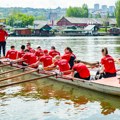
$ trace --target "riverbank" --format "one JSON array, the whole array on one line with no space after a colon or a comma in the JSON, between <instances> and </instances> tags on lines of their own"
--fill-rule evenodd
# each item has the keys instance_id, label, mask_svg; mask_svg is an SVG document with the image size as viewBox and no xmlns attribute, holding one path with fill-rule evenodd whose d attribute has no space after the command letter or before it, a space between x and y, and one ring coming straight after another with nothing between
<instances>
[{"instance_id":1,"label":"riverbank","mask_svg":"<svg viewBox=\"0 0 120 120\"><path fill-rule=\"evenodd\" d=\"M65 36L63 37L67 36L66 37L68 36L69 37L73 36L71 37L78 37L76 36L81 37L79 36L83 37L81 36L85 37L96 36L120 36L120 35L111 35L110 33L102 32L98 32L100 33L88 34L80 34L72 33L68 33L60 34L62 33L57 33L50 35L9 35L9 37L58 37L62 36L60 37Z\"/></svg>"}]
</instances>

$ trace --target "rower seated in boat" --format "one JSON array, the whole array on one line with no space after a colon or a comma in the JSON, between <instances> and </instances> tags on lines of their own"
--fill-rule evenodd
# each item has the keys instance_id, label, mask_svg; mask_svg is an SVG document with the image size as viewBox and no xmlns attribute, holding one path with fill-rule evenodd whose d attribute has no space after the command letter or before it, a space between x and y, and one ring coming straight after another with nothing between
<instances>
[{"instance_id":1,"label":"rower seated in boat","mask_svg":"<svg viewBox=\"0 0 120 120\"><path fill-rule=\"evenodd\" d=\"M31 53L35 53L35 50L31 47L31 43L29 41L26 45L26 47Z\"/></svg>"},{"instance_id":2,"label":"rower seated in boat","mask_svg":"<svg viewBox=\"0 0 120 120\"><path fill-rule=\"evenodd\" d=\"M70 68L70 66L67 60L65 59L63 59L59 56L61 55L58 55L54 57L54 63L51 65L47 67L50 68L54 68L58 67L59 71L63 73L63 75L69 75L71 73Z\"/></svg>"},{"instance_id":3,"label":"rower seated in boat","mask_svg":"<svg viewBox=\"0 0 120 120\"><path fill-rule=\"evenodd\" d=\"M65 52L63 56L62 55L62 59L66 59L69 63L71 70L74 64L74 60L76 59L76 57L73 53L72 49L70 47L66 47L64 51Z\"/></svg>"},{"instance_id":4,"label":"rower seated in boat","mask_svg":"<svg viewBox=\"0 0 120 120\"><path fill-rule=\"evenodd\" d=\"M12 45L10 50L8 50L6 55L5 58L12 60L13 60L17 59L18 53L18 52L19 51L15 50L15 46Z\"/></svg>"},{"instance_id":5,"label":"rower seated in boat","mask_svg":"<svg viewBox=\"0 0 120 120\"><path fill-rule=\"evenodd\" d=\"M72 77L75 78L73 77L82 79L86 80L90 80L90 72L86 65L80 62L80 60L74 60L74 65L72 69Z\"/></svg>"},{"instance_id":6,"label":"rower seated in boat","mask_svg":"<svg viewBox=\"0 0 120 120\"><path fill-rule=\"evenodd\" d=\"M40 46L37 46L37 51L36 49L35 54L38 58L39 59L44 55L44 51L42 50Z\"/></svg>"},{"instance_id":7,"label":"rower seated in boat","mask_svg":"<svg viewBox=\"0 0 120 120\"><path fill-rule=\"evenodd\" d=\"M21 51L18 52L18 58L22 58L24 56L25 52L25 45L21 45Z\"/></svg>"},{"instance_id":8,"label":"rower seated in boat","mask_svg":"<svg viewBox=\"0 0 120 120\"><path fill-rule=\"evenodd\" d=\"M46 68L51 65L52 65L53 61L52 63L52 55L51 57L48 53L48 50L44 50L44 55L41 57L40 58L38 62L37 61L38 66L40 64L42 64L44 70L50 70Z\"/></svg>"},{"instance_id":9,"label":"rower seated in boat","mask_svg":"<svg viewBox=\"0 0 120 120\"><path fill-rule=\"evenodd\" d=\"M108 52L107 48L103 48L101 52L102 52L103 59L102 57L101 61L102 69L101 70L97 72L96 76L100 74L100 75L99 79L103 77L104 78L115 77L116 75L116 69L115 65L114 60L108 53Z\"/></svg>"},{"instance_id":10,"label":"rower seated in boat","mask_svg":"<svg viewBox=\"0 0 120 120\"><path fill-rule=\"evenodd\" d=\"M25 51L25 54L23 55L24 56L16 60L12 61L14 63L23 62L22 65L24 66L28 66L28 65L33 68L37 68L39 66L36 64L38 60L37 59L37 58L34 53L31 53L27 48Z\"/></svg>"},{"instance_id":11,"label":"rower seated in boat","mask_svg":"<svg viewBox=\"0 0 120 120\"><path fill-rule=\"evenodd\" d=\"M50 54L53 58L57 55L60 55L60 51L59 53L54 46L51 46L51 50L49 52L49 56Z\"/></svg>"}]
</instances>

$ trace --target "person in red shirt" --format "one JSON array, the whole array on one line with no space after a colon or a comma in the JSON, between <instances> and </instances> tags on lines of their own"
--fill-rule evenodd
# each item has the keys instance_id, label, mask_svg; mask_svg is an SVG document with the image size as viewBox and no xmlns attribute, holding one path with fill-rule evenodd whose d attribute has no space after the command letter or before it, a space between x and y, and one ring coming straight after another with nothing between
<instances>
[{"instance_id":1,"label":"person in red shirt","mask_svg":"<svg viewBox=\"0 0 120 120\"><path fill-rule=\"evenodd\" d=\"M40 59L41 64L42 63L44 68L50 66L52 63L52 57L48 54L48 50L44 50L44 57L43 55Z\"/></svg>"},{"instance_id":2,"label":"person in red shirt","mask_svg":"<svg viewBox=\"0 0 120 120\"><path fill-rule=\"evenodd\" d=\"M75 77L75 78L85 79L85 80L90 80L90 72L89 69L86 66L85 64L82 63L80 63L80 61L79 60L74 60L74 65L72 69L72 77ZM75 73L75 70L77 73ZM74 74L75 73L75 74Z\"/></svg>"},{"instance_id":3,"label":"person in red shirt","mask_svg":"<svg viewBox=\"0 0 120 120\"><path fill-rule=\"evenodd\" d=\"M15 63L22 62L24 63L21 65L25 66L29 66L28 65L33 68L37 68L38 66L37 61L38 63L38 60L34 53L31 53L27 48L25 51L25 54L23 55L24 56L14 61L11 62Z\"/></svg>"},{"instance_id":4,"label":"person in red shirt","mask_svg":"<svg viewBox=\"0 0 120 120\"><path fill-rule=\"evenodd\" d=\"M115 77L116 75L116 69L115 65L114 60L108 53L108 52L107 48L103 48L101 52L102 52L102 54L103 58L101 60L102 70L97 72L96 76L97 75L100 74L100 75L99 79L103 77L104 78Z\"/></svg>"},{"instance_id":5,"label":"person in red shirt","mask_svg":"<svg viewBox=\"0 0 120 120\"><path fill-rule=\"evenodd\" d=\"M36 50L35 54L38 58L39 59L44 55L44 51L42 50L40 46L37 47L37 52Z\"/></svg>"},{"instance_id":6,"label":"person in red shirt","mask_svg":"<svg viewBox=\"0 0 120 120\"><path fill-rule=\"evenodd\" d=\"M18 53L18 52L19 51L15 50L15 46L11 46L11 50L8 50L6 55L5 58L9 58L9 59L13 60L17 59Z\"/></svg>"},{"instance_id":7,"label":"person in red shirt","mask_svg":"<svg viewBox=\"0 0 120 120\"><path fill-rule=\"evenodd\" d=\"M73 64L74 66L74 61L76 58L76 57L73 53L72 49L70 47L66 47L64 51L65 53L62 57L62 59L66 59L69 63L72 70Z\"/></svg>"},{"instance_id":8,"label":"person in red shirt","mask_svg":"<svg viewBox=\"0 0 120 120\"><path fill-rule=\"evenodd\" d=\"M24 57L23 56L25 53L25 45L23 45L21 46L21 50L22 51L18 52L18 58Z\"/></svg>"},{"instance_id":9,"label":"person in red shirt","mask_svg":"<svg viewBox=\"0 0 120 120\"><path fill-rule=\"evenodd\" d=\"M31 47L31 43L29 41L26 46L28 50L32 53L35 53L35 50Z\"/></svg>"},{"instance_id":10,"label":"person in red shirt","mask_svg":"<svg viewBox=\"0 0 120 120\"><path fill-rule=\"evenodd\" d=\"M70 68L70 66L67 60L65 59L61 59L61 58L58 54L56 57L55 55L54 62L51 66L48 66L48 68L52 68L59 67L57 68L61 71L59 72L63 72L64 75L67 75L71 73Z\"/></svg>"},{"instance_id":11,"label":"person in red shirt","mask_svg":"<svg viewBox=\"0 0 120 120\"><path fill-rule=\"evenodd\" d=\"M6 50L6 40L8 36L8 33L2 28L6 27L2 24L0 24L0 58L1 56L1 48L3 52L3 56L5 56Z\"/></svg>"},{"instance_id":12,"label":"person in red shirt","mask_svg":"<svg viewBox=\"0 0 120 120\"><path fill-rule=\"evenodd\" d=\"M60 54L57 50L56 52L56 48L53 46L52 46L50 51L49 54L50 55L54 58L56 55L60 55Z\"/></svg>"}]
</instances>

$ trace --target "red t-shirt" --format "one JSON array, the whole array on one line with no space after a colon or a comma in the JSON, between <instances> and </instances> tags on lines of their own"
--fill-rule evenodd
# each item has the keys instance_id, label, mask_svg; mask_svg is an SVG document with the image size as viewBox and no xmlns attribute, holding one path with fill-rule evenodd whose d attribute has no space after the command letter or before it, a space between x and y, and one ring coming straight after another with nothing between
<instances>
[{"instance_id":1,"label":"red t-shirt","mask_svg":"<svg viewBox=\"0 0 120 120\"><path fill-rule=\"evenodd\" d=\"M40 58L40 62L42 62L44 67L50 66L52 63L52 57L49 55L45 55Z\"/></svg>"},{"instance_id":2,"label":"red t-shirt","mask_svg":"<svg viewBox=\"0 0 120 120\"><path fill-rule=\"evenodd\" d=\"M107 55L101 59L101 64L104 65L104 71L108 73L116 73L116 67L115 69L114 59L109 55Z\"/></svg>"},{"instance_id":3,"label":"red t-shirt","mask_svg":"<svg viewBox=\"0 0 120 120\"><path fill-rule=\"evenodd\" d=\"M64 54L62 57L62 59L66 59L69 63L71 56L71 54Z\"/></svg>"},{"instance_id":4,"label":"red t-shirt","mask_svg":"<svg viewBox=\"0 0 120 120\"><path fill-rule=\"evenodd\" d=\"M86 67L87 66L82 63L77 63L79 64L75 64L72 69L78 72L80 77L83 78L88 78L90 76L90 72L88 68Z\"/></svg>"},{"instance_id":5,"label":"red t-shirt","mask_svg":"<svg viewBox=\"0 0 120 120\"><path fill-rule=\"evenodd\" d=\"M74 54L70 52L65 52L65 54L68 54L74 57L75 58L76 58L75 54Z\"/></svg>"},{"instance_id":6,"label":"red t-shirt","mask_svg":"<svg viewBox=\"0 0 120 120\"><path fill-rule=\"evenodd\" d=\"M6 58L13 59L13 60L17 59L18 51L14 50L8 50L6 56Z\"/></svg>"},{"instance_id":7,"label":"red t-shirt","mask_svg":"<svg viewBox=\"0 0 120 120\"><path fill-rule=\"evenodd\" d=\"M31 53L24 53L26 54L22 57L28 65L29 65L33 64L37 62L37 56L36 58L35 54Z\"/></svg>"},{"instance_id":8,"label":"red t-shirt","mask_svg":"<svg viewBox=\"0 0 120 120\"><path fill-rule=\"evenodd\" d=\"M0 30L0 42L4 42L5 41L5 37L9 36L8 35L8 33L4 30Z\"/></svg>"},{"instance_id":9,"label":"red t-shirt","mask_svg":"<svg viewBox=\"0 0 120 120\"><path fill-rule=\"evenodd\" d=\"M24 51L20 51L19 53L18 51L18 58L22 58L24 56L25 52Z\"/></svg>"},{"instance_id":10,"label":"red t-shirt","mask_svg":"<svg viewBox=\"0 0 120 120\"><path fill-rule=\"evenodd\" d=\"M62 59L65 59L69 62L71 58L72 57L76 58L76 56L72 53L65 53L62 57Z\"/></svg>"},{"instance_id":11,"label":"red t-shirt","mask_svg":"<svg viewBox=\"0 0 120 120\"><path fill-rule=\"evenodd\" d=\"M59 52L55 50L51 50L49 53L49 55L52 55L50 56L55 57L56 55L60 55L60 53Z\"/></svg>"},{"instance_id":12,"label":"red t-shirt","mask_svg":"<svg viewBox=\"0 0 120 120\"><path fill-rule=\"evenodd\" d=\"M62 72L70 70L70 67L68 61L64 59L62 59L57 61L53 64L56 66L60 66L59 67L60 72ZM71 74L69 73L71 72L67 73L65 74Z\"/></svg>"},{"instance_id":13,"label":"red t-shirt","mask_svg":"<svg viewBox=\"0 0 120 120\"><path fill-rule=\"evenodd\" d=\"M28 50L32 53L35 53L35 50L34 49L30 47Z\"/></svg>"},{"instance_id":14,"label":"red t-shirt","mask_svg":"<svg viewBox=\"0 0 120 120\"><path fill-rule=\"evenodd\" d=\"M36 56L39 57L43 56L44 55L44 51L42 50L37 50L35 53Z\"/></svg>"}]
</instances>

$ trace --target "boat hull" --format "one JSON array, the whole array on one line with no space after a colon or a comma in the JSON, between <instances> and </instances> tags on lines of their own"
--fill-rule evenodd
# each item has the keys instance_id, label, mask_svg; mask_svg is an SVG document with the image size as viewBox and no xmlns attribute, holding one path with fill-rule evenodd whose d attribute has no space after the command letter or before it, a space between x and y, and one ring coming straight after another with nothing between
<instances>
[{"instance_id":1,"label":"boat hull","mask_svg":"<svg viewBox=\"0 0 120 120\"><path fill-rule=\"evenodd\" d=\"M54 81L62 82L67 84L74 85L80 87L81 87L92 90L108 94L118 96L120 96L120 86L119 79L117 77L109 78L98 80L91 80L87 81L89 80L77 79L77 78L73 80L68 79L70 78L65 78L58 76L60 77L53 76L48 78ZM47 75L43 72L42 74L42 72L38 74L39 73L33 72L35 73L30 73L35 75L38 76L42 76L40 77ZM6 67L9 69L12 67L8 66Z\"/></svg>"}]
</instances>

